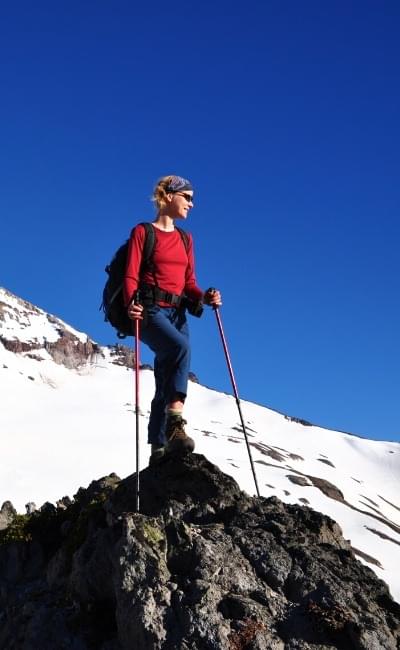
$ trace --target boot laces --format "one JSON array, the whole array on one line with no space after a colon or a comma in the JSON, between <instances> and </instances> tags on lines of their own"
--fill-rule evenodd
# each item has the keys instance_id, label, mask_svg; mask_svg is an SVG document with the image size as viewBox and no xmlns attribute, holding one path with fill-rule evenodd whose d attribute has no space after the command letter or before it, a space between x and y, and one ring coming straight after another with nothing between
<instances>
[{"instance_id":1,"label":"boot laces","mask_svg":"<svg viewBox=\"0 0 400 650\"><path fill-rule=\"evenodd\" d=\"M173 440L182 439L186 439L187 437L184 427L188 422L181 417L177 417L177 418L168 423L167 432L167 437L169 441Z\"/></svg>"}]
</instances>

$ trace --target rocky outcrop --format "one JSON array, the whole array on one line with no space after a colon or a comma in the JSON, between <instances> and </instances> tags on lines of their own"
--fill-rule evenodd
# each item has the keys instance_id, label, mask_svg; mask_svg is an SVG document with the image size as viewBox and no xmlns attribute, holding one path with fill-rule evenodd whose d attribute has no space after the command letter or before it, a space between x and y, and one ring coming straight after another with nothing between
<instances>
[{"instance_id":1,"label":"rocky outcrop","mask_svg":"<svg viewBox=\"0 0 400 650\"><path fill-rule=\"evenodd\" d=\"M98 354L102 355L101 348L88 337L79 333L58 318L45 312L29 302L21 299L5 289L0 287L0 342L7 350L16 354L21 354L40 361L47 356L40 356L40 350L46 351L55 362L68 368L77 368L95 360Z\"/></svg>"},{"instance_id":2,"label":"rocky outcrop","mask_svg":"<svg viewBox=\"0 0 400 650\"><path fill-rule=\"evenodd\" d=\"M58 364L64 365L68 368L77 368L95 359L97 354L101 353L99 346L88 338L86 342L82 342L70 332L61 330L59 338L54 342L44 342L44 349L49 352L54 361Z\"/></svg>"},{"instance_id":3,"label":"rocky outcrop","mask_svg":"<svg viewBox=\"0 0 400 650\"><path fill-rule=\"evenodd\" d=\"M135 363L135 359L134 344L128 345L116 344L107 346L110 355L111 363L115 365L122 366L133 370ZM140 364L140 369L146 369L153 370L152 366L148 364Z\"/></svg>"},{"instance_id":4,"label":"rocky outcrop","mask_svg":"<svg viewBox=\"0 0 400 650\"><path fill-rule=\"evenodd\" d=\"M52 650L59 648L114 650L306 650L353 650L395 650L400 642L400 607L390 596L387 586L356 558L335 522L309 508L284 504L277 499L252 498L241 491L235 481L198 454L180 458L168 457L140 473L141 514L134 512L136 476L121 480L113 474L79 491L71 503L66 497L60 501L63 507L46 507L29 515L17 516L0 535L0 647L5 650L30 649Z\"/></svg>"},{"instance_id":5,"label":"rocky outcrop","mask_svg":"<svg viewBox=\"0 0 400 650\"><path fill-rule=\"evenodd\" d=\"M63 365L69 368L77 368L93 360L97 354L101 353L100 347L95 343L89 339L85 342L83 342L69 332L61 330L59 333L59 338L55 341L46 341L42 342L30 341L21 341L17 339L8 339L0 335L0 341L7 350L19 354L24 353L28 356L40 360L42 359L36 355L32 355L31 353L42 349L46 350L57 364Z\"/></svg>"},{"instance_id":6,"label":"rocky outcrop","mask_svg":"<svg viewBox=\"0 0 400 650\"><path fill-rule=\"evenodd\" d=\"M0 530L4 530L6 528L11 524L17 513L15 509L10 501L5 501L2 505L0 512Z\"/></svg>"},{"instance_id":7,"label":"rocky outcrop","mask_svg":"<svg viewBox=\"0 0 400 650\"><path fill-rule=\"evenodd\" d=\"M113 364L130 368L134 367L135 354L133 348L126 345L117 344L112 346L109 346L110 356Z\"/></svg>"}]
</instances>

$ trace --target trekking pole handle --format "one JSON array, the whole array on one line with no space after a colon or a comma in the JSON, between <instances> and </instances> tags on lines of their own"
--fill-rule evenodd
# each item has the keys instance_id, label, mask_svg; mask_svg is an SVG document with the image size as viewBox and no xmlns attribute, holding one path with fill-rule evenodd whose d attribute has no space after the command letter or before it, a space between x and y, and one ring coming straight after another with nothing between
<instances>
[{"instance_id":1,"label":"trekking pole handle","mask_svg":"<svg viewBox=\"0 0 400 650\"><path fill-rule=\"evenodd\" d=\"M135 321L143 319L143 309L144 309L142 300L138 289L132 296L128 306L128 311L132 308L141 307L141 311L139 312L136 311L135 316L132 315L134 314L130 311L129 316L131 318ZM133 324L132 326L135 333L135 328ZM134 332L134 336L136 335Z\"/></svg>"},{"instance_id":2,"label":"trekking pole handle","mask_svg":"<svg viewBox=\"0 0 400 650\"><path fill-rule=\"evenodd\" d=\"M211 287L207 289L206 293L214 293L218 290L214 287ZM218 310L218 305L212 305L213 310Z\"/></svg>"}]
</instances>

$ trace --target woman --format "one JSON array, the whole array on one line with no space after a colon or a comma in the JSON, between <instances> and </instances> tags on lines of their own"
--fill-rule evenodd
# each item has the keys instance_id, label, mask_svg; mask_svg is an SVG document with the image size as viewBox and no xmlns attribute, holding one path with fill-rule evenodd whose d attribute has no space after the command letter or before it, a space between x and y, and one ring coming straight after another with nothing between
<instances>
[{"instance_id":1,"label":"woman","mask_svg":"<svg viewBox=\"0 0 400 650\"><path fill-rule=\"evenodd\" d=\"M160 178L154 190L153 198L158 214L152 224L155 236L155 244L150 263L144 270L141 266L145 237L145 228L141 223L133 229L130 240L124 285L125 302L129 318L141 320L140 337L155 354L154 370L156 390L151 406L147 440L151 445L151 462L166 453L193 452L195 442L185 433L183 414L184 403L186 398L190 363L190 351L188 325L186 315L187 299L194 304L221 305L220 291L210 289L204 293L196 284L192 236L187 233L185 237L175 226L176 221L186 219L189 211L193 206L193 187L189 181L179 176L171 175Z\"/></svg>"}]
</instances>

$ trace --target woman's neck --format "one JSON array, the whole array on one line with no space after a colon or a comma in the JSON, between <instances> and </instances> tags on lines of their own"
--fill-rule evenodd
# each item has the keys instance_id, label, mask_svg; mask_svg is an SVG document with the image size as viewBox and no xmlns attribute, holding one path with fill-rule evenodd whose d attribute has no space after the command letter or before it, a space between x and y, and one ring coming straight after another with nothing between
<instances>
[{"instance_id":1,"label":"woman's neck","mask_svg":"<svg viewBox=\"0 0 400 650\"><path fill-rule=\"evenodd\" d=\"M174 219L168 215L167 214L159 213L156 218L153 222L153 225L157 228L164 231L173 231L174 229Z\"/></svg>"}]
</instances>

